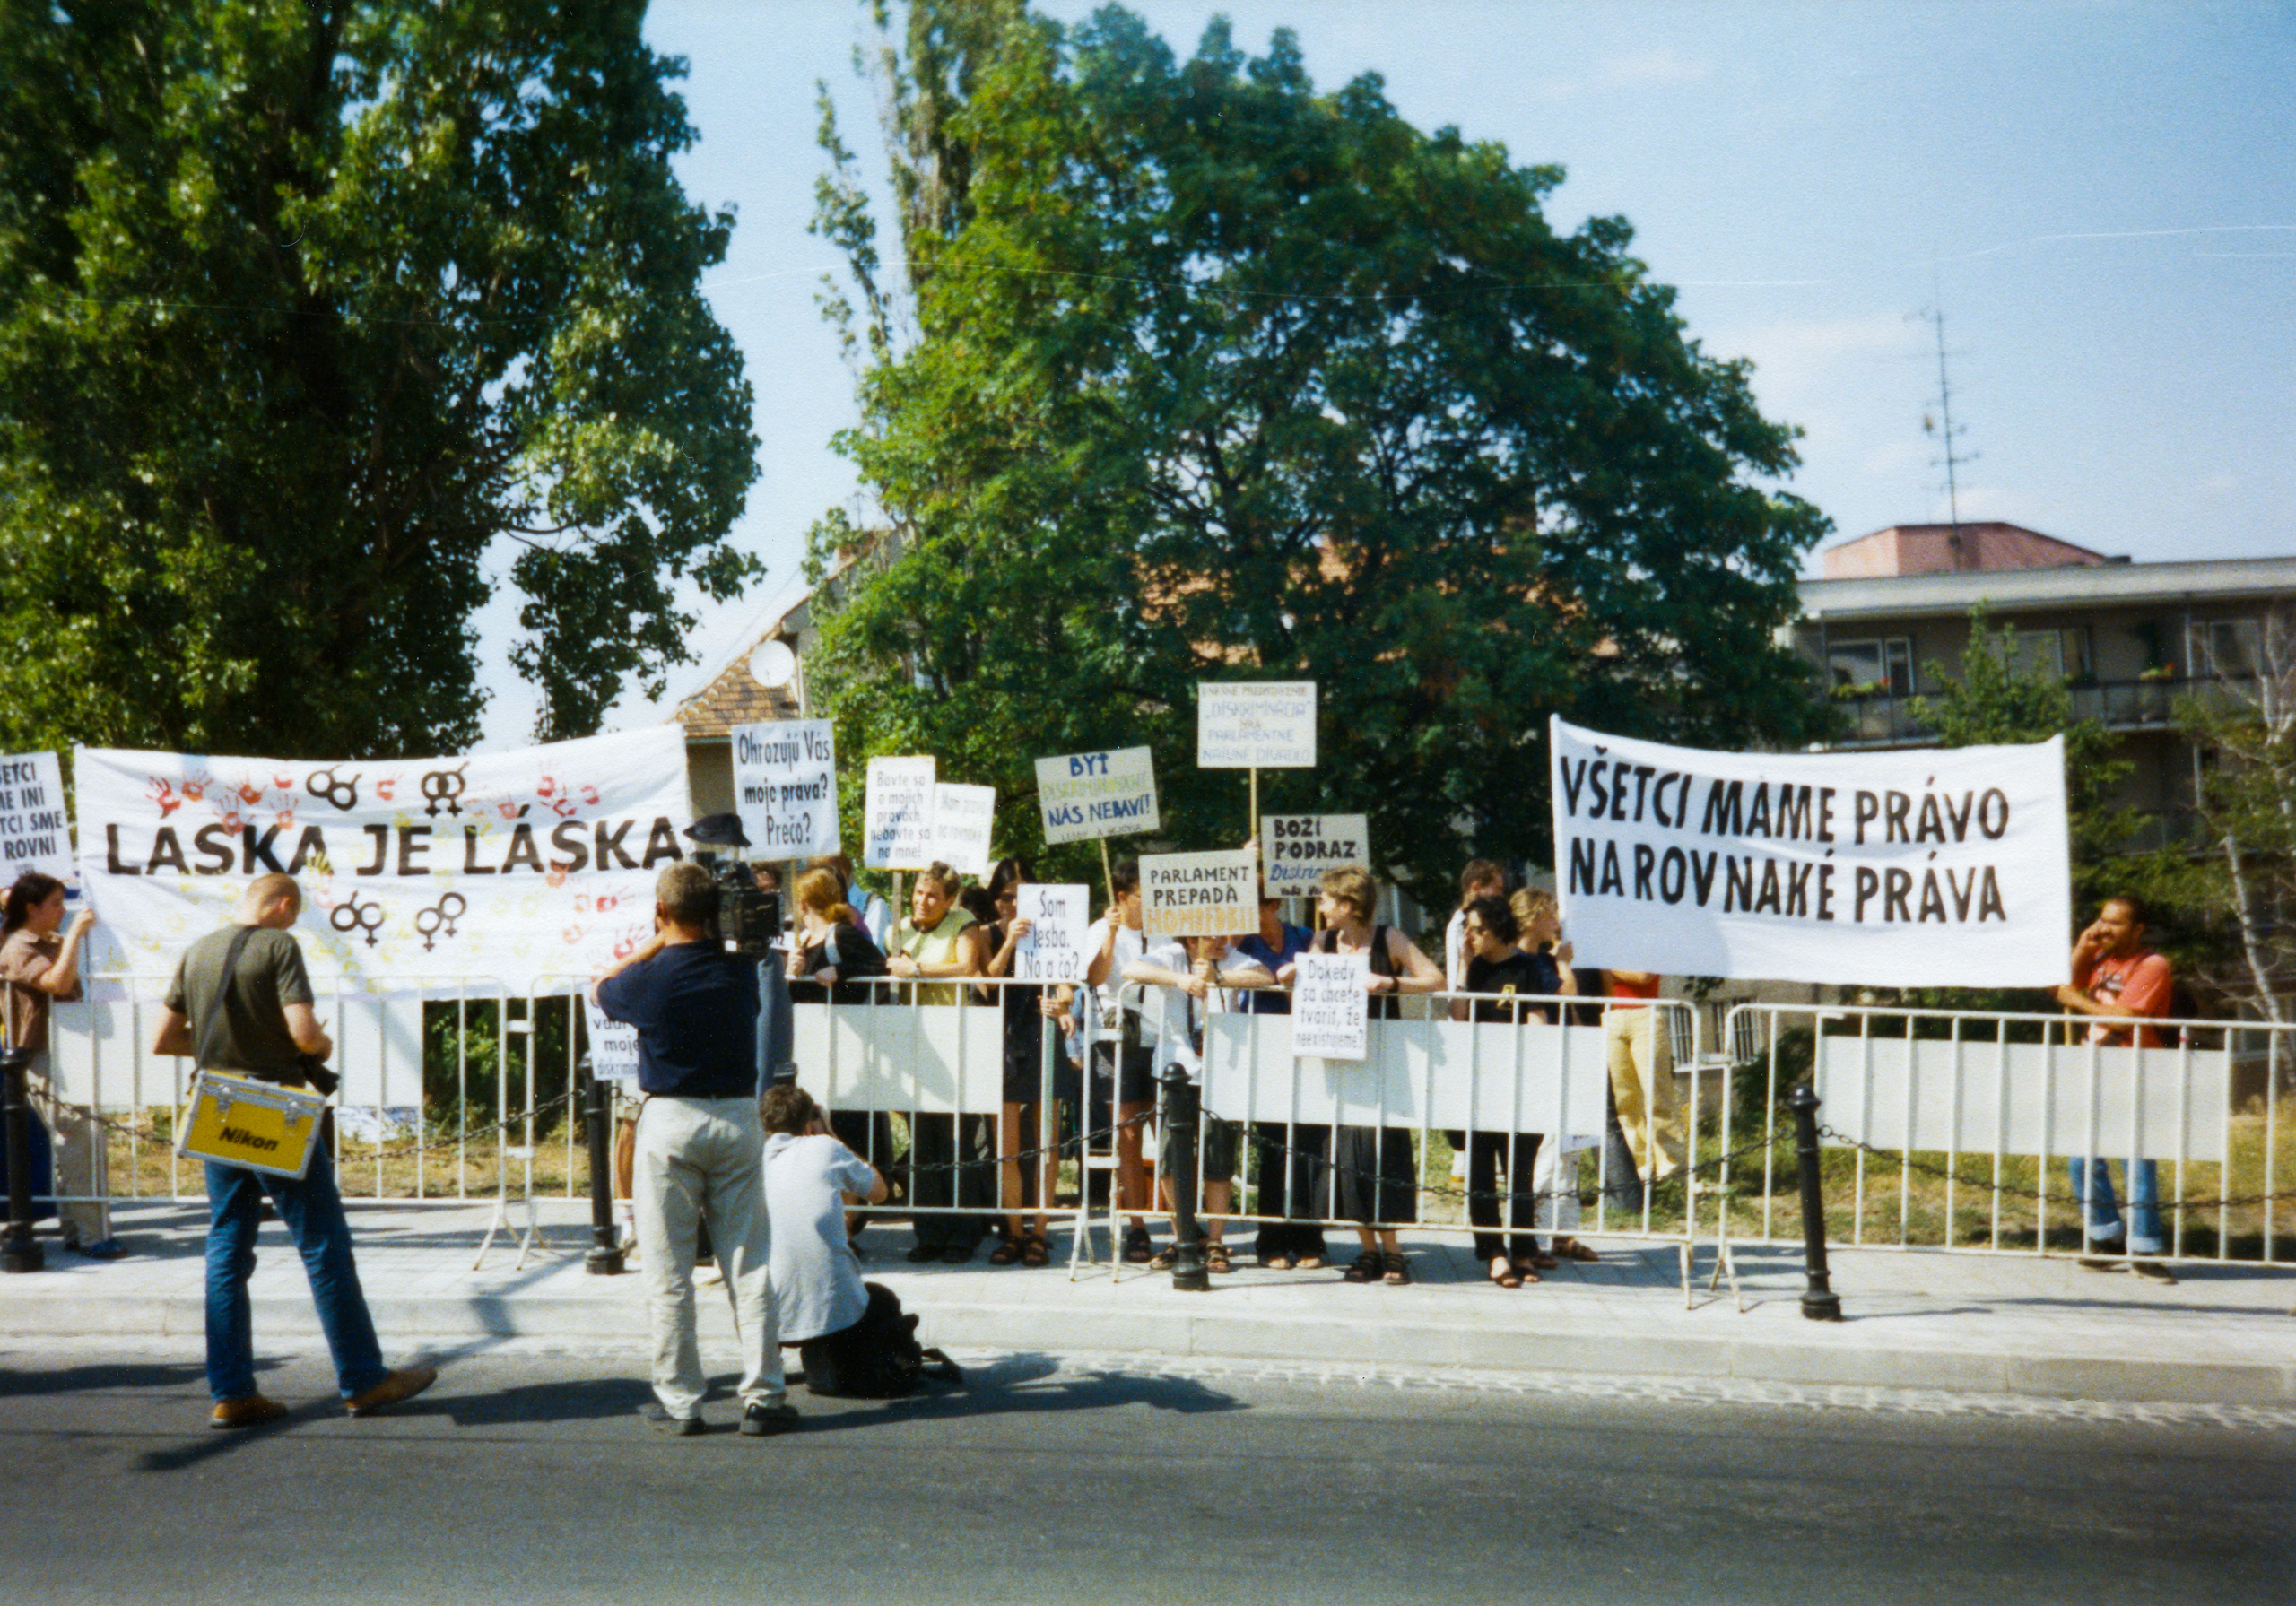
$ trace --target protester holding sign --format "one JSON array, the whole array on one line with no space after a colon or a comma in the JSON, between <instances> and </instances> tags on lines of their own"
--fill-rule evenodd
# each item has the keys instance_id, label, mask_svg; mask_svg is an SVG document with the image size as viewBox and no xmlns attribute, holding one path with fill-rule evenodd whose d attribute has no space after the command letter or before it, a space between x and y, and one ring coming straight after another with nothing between
<instances>
[{"instance_id":1,"label":"protester holding sign","mask_svg":"<svg viewBox=\"0 0 2296 1606\"><path fill-rule=\"evenodd\" d=\"M1531 1184L1543 1139L1538 1132L1478 1129L1446 1132L1448 1142L1468 1153L1468 1220L1475 1228L1474 1252L1486 1265L1488 1280L1511 1289L1538 1280L1539 1247L1530 1232L1535 1209ZM1453 1020L1521 1024L1526 1011L1535 1019L1552 1020L1552 1011L1518 1002L1556 989L1553 962L1518 948L1519 926L1509 907L1498 896L1477 896L1464 907L1463 933L1469 951L1460 991L1476 996L1454 998L1450 1011ZM1507 1175L1506 1224L1516 1231L1502 1240L1498 1175L1502 1158Z\"/></svg>"},{"instance_id":2,"label":"protester holding sign","mask_svg":"<svg viewBox=\"0 0 2296 1606\"><path fill-rule=\"evenodd\" d=\"M1065 1016L1072 989L1007 981L1002 987L978 990L999 995L1003 1030L1003 1103L999 1128L999 1179L1006 1238L990 1256L993 1264L1041 1266L1049 1263L1048 1218L1040 1211L1051 1199L1057 1160L1057 1148L1043 1147L1025 1170L1018 1155L1040 1147L1032 1141L1039 1129L1038 1109L1044 1095L1042 1070L1046 1021ZM1022 890L1033 880L1024 861L1008 856L993 868L987 890L996 917L987 933L987 977L1012 977L1017 954L1032 931L1032 922L1018 914ZM1074 1089L1062 1088L1061 1066L1056 1064L1056 1097L1074 1098ZM1022 1213L1032 1191L1040 1213L1027 1219Z\"/></svg>"},{"instance_id":3,"label":"protester holding sign","mask_svg":"<svg viewBox=\"0 0 2296 1606\"><path fill-rule=\"evenodd\" d=\"M1149 1187L1140 1128L1152 1109L1155 1095L1152 1048L1143 1041L1138 1014L1122 1007L1123 974L1144 951L1144 911L1138 861L1129 858L1117 862L1109 873L1114 904L1087 935L1087 982L1093 1007L1091 1109L1096 1113L1115 1103L1118 1207L1131 1212L1121 1255L1127 1263L1146 1263L1155 1252L1142 1214L1148 1203Z\"/></svg>"},{"instance_id":4,"label":"protester holding sign","mask_svg":"<svg viewBox=\"0 0 2296 1606\"><path fill-rule=\"evenodd\" d=\"M1343 1124L1335 1132L1332 1161L1335 1215L1356 1222L1361 1251L1344 1275L1347 1281L1405 1286L1412 1279L1394 1228L1417 1220L1418 1166L1408 1130ZM1327 872L1318 883L1318 910L1326 928L1318 937L1314 951L1326 953L1363 953L1368 959L1369 1010L1374 1020L1399 1018L1398 995L1436 993L1443 988L1443 975L1409 939L1393 927L1372 925L1377 890L1368 872L1349 868Z\"/></svg>"},{"instance_id":5,"label":"protester holding sign","mask_svg":"<svg viewBox=\"0 0 2296 1606\"><path fill-rule=\"evenodd\" d=\"M922 1208L958 1206L969 1213L918 1213L914 1217L917 1241L906 1256L914 1264L937 1260L954 1264L970 1261L987 1226L985 1215L969 1212L994 1207L993 1123L982 1116L914 1112L909 1115L912 1203ZM940 984L916 987L917 1002L928 1006L961 1003L963 991L954 979L981 975L985 955L974 917L956 906L961 879L947 864L936 862L918 874L912 890L910 916L902 922L897 951L888 960L891 975L909 980L937 980Z\"/></svg>"},{"instance_id":6,"label":"protester holding sign","mask_svg":"<svg viewBox=\"0 0 2296 1606\"><path fill-rule=\"evenodd\" d=\"M96 917L82 908L65 927L66 899L64 883L38 871L22 873L6 894L4 921L0 921L0 980L5 983L7 1044L32 1053L26 1081L52 1134L57 1192L83 1198L58 1206L65 1249L100 1259L113 1259L126 1252L109 1234L108 1205L85 1198L105 1193L103 1138L92 1111L74 1111L54 1098L48 1083L48 1045L50 1004L57 1001L76 1002L82 995L79 965L82 945Z\"/></svg>"}]
</instances>

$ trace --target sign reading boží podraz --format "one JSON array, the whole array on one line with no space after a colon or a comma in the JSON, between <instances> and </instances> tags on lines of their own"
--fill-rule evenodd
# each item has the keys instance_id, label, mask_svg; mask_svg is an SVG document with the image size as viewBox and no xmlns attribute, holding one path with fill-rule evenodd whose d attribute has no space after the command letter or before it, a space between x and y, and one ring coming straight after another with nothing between
<instances>
[{"instance_id":1,"label":"sign reading bo\u017e\u00ed podraz","mask_svg":"<svg viewBox=\"0 0 2296 1606\"><path fill-rule=\"evenodd\" d=\"M1566 929L1582 965L1674 974L1855 985L2047 986L2067 980L2070 900L2062 739L2031 745L1816 755L1718 753L1604 735L1551 720L1556 872Z\"/></svg>"}]
</instances>

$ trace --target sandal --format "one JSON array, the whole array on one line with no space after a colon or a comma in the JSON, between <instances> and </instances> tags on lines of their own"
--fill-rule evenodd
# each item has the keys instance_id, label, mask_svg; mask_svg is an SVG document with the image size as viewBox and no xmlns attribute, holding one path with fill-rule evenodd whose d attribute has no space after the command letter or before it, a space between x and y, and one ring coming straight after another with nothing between
<instances>
[{"instance_id":1,"label":"sandal","mask_svg":"<svg viewBox=\"0 0 2296 1606\"><path fill-rule=\"evenodd\" d=\"M1487 1280L1502 1289L1519 1289L1523 1283L1523 1276L1512 1265L1503 1262L1495 1262L1487 1269Z\"/></svg>"},{"instance_id":2,"label":"sandal","mask_svg":"<svg viewBox=\"0 0 2296 1606\"><path fill-rule=\"evenodd\" d=\"M1413 1279L1406 1260L1401 1253L1389 1253L1381 1257L1383 1271L1382 1281L1388 1287L1408 1286Z\"/></svg>"},{"instance_id":3,"label":"sandal","mask_svg":"<svg viewBox=\"0 0 2296 1606\"><path fill-rule=\"evenodd\" d=\"M1017 1263L1021 1260L1023 1251L1021 1240L1007 1238L999 1243L988 1257L991 1265L1008 1266Z\"/></svg>"},{"instance_id":4,"label":"sandal","mask_svg":"<svg viewBox=\"0 0 2296 1606\"><path fill-rule=\"evenodd\" d=\"M1554 1254L1561 1258L1586 1263L1598 1263L1602 1258L1598 1252L1576 1238L1556 1238L1553 1246Z\"/></svg>"},{"instance_id":5,"label":"sandal","mask_svg":"<svg viewBox=\"0 0 2296 1606\"><path fill-rule=\"evenodd\" d=\"M1146 1263L1148 1269L1154 1272L1172 1271L1177 1266L1178 1258L1178 1248L1177 1245L1170 1245L1155 1251Z\"/></svg>"},{"instance_id":6,"label":"sandal","mask_svg":"<svg viewBox=\"0 0 2296 1606\"><path fill-rule=\"evenodd\" d=\"M1050 1264L1050 1249L1048 1240L1041 1234L1031 1234L1022 1238L1020 1246L1019 1256L1022 1265L1029 1267L1043 1267Z\"/></svg>"},{"instance_id":7,"label":"sandal","mask_svg":"<svg viewBox=\"0 0 2296 1606\"><path fill-rule=\"evenodd\" d=\"M1379 1280L1383 1271L1383 1257L1378 1250L1364 1250L1352 1262L1343 1273L1344 1280L1352 1283L1370 1283Z\"/></svg>"},{"instance_id":8,"label":"sandal","mask_svg":"<svg viewBox=\"0 0 2296 1606\"><path fill-rule=\"evenodd\" d=\"M1135 1227L1127 1230L1125 1236L1122 1255L1126 1262L1133 1263L1148 1263L1153 1259L1155 1253L1150 1236L1144 1227Z\"/></svg>"},{"instance_id":9,"label":"sandal","mask_svg":"<svg viewBox=\"0 0 2296 1606\"><path fill-rule=\"evenodd\" d=\"M1279 1253L1275 1254L1262 1256L1257 1263L1262 1269L1282 1272L1293 1269L1294 1262L1289 1254Z\"/></svg>"},{"instance_id":10,"label":"sandal","mask_svg":"<svg viewBox=\"0 0 2296 1606\"><path fill-rule=\"evenodd\" d=\"M1521 1265L1529 1271L1537 1272L1558 1269L1561 1262L1550 1254L1535 1253L1522 1259Z\"/></svg>"},{"instance_id":11,"label":"sandal","mask_svg":"<svg viewBox=\"0 0 2296 1606\"><path fill-rule=\"evenodd\" d=\"M1231 1273L1233 1270L1231 1257L1223 1242L1214 1240L1205 1243L1204 1249L1204 1259L1207 1272L1213 1273Z\"/></svg>"}]
</instances>

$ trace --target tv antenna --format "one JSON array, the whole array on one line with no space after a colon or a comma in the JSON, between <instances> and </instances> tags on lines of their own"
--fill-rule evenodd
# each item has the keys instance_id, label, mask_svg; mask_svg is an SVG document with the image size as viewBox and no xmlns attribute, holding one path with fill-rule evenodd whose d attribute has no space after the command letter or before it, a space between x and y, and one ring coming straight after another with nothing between
<instances>
[{"instance_id":1,"label":"tv antenna","mask_svg":"<svg viewBox=\"0 0 2296 1606\"><path fill-rule=\"evenodd\" d=\"M1949 545L1955 570L1968 566L1958 507L1958 467L1976 461L1979 454L1960 452L1958 443L1967 426L1953 423L1951 408L1952 395L1944 334L1944 319L1941 291L1937 301L1926 311L1914 315L1933 326L1938 369L1937 407L1935 412L1924 413L1923 430L1940 442L1943 456L1932 460L1932 467L1942 465L1945 471L1951 525Z\"/></svg>"}]
</instances>

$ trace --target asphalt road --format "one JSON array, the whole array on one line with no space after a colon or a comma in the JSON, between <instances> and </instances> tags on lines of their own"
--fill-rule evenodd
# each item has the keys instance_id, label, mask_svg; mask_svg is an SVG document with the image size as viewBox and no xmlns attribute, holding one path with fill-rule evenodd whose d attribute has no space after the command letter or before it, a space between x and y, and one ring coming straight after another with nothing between
<instances>
[{"instance_id":1,"label":"asphalt road","mask_svg":"<svg viewBox=\"0 0 2296 1606\"><path fill-rule=\"evenodd\" d=\"M803 1430L772 1441L740 1438L723 1400L708 1437L671 1440L633 1415L645 1393L626 1358L525 1351L456 1359L432 1393L388 1417L352 1422L331 1406L324 1368L301 1358L266 1372L265 1390L300 1407L277 1428L210 1434L196 1350L14 1345L0 1352L0 1431L11 1496L0 1508L0 1588L12 1602L831 1600L836 1602L2296 1602L2296 1426L2230 1427L2120 1410L2026 1420L1940 1395L1933 1411L1825 1409L1456 1387L1308 1385L1242 1371L1178 1376L1015 1356L977 1367L967 1389L888 1405L816 1402L798 1392Z\"/></svg>"}]
</instances>

